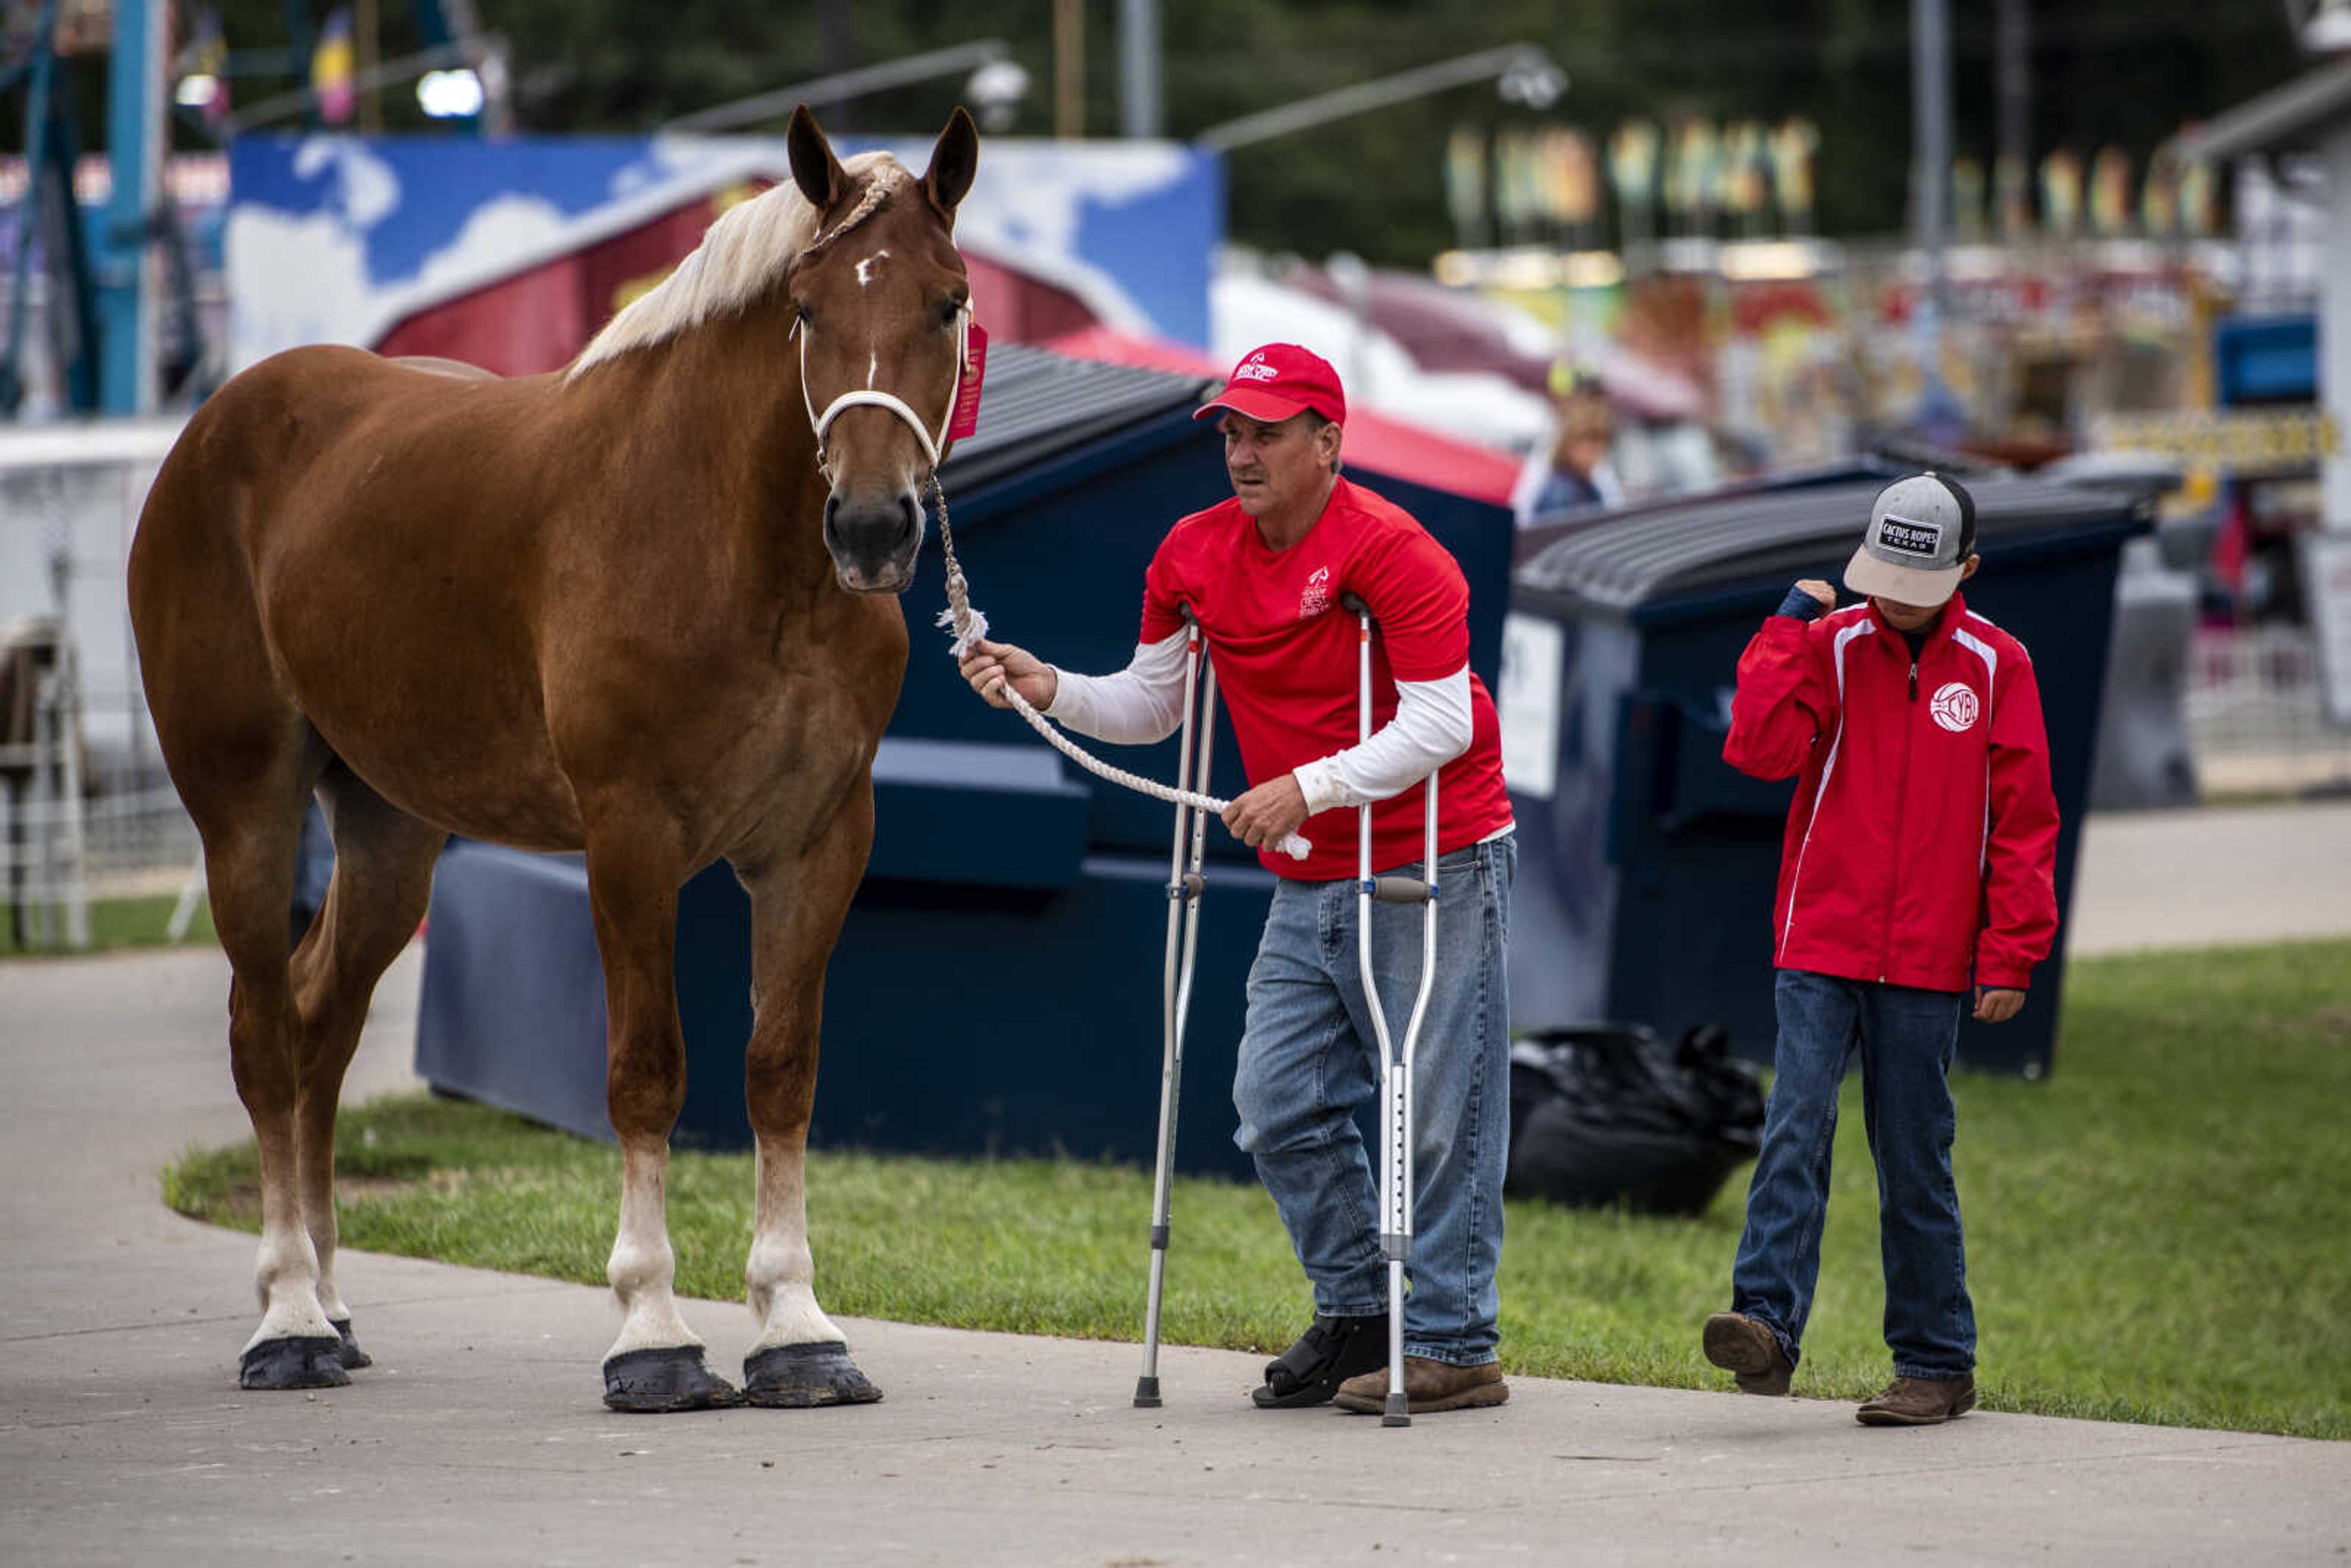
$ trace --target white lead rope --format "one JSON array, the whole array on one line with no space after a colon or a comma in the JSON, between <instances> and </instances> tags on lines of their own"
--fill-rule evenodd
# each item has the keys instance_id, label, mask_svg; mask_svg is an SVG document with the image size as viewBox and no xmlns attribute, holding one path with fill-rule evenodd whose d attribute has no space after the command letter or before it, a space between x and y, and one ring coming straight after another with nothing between
<instances>
[{"instance_id":1,"label":"white lead rope","mask_svg":"<svg viewBox=\"0 0 2351 1568\"><path fill-rule=\"evenodd\" d=\"M830 480L830 466L825 455L825 437L839 415L852 407L879 407L899 417L917 436L928 465L930 490L938 518L946 566L949 609L939 615L937 624L955 632L949 653L958 660L988 632L987 615L969 606L967 583L955 553L946 504L937 476L940 442L952 419L968 359L969 309L966 307L959 329L956 375L938 439L903 399L879 390L854 390L839 394L818 414L809 392L805 359L808 338L797 323L803 398L815 436L819 466ZM1190 790L1176 789L1101 761L1080 747L1007 682L1000 687L1011 706L1048 744L1096 777L1152 798L1221 816L1231 801ZM1310 842L1293 831L1276 847L1294 860L1304 860L1311 852Z\"/></svg>"},{"instance_id":2,"label":"white lead rope","mask_svg":"<svg viewBox=\"0 0 2351 1568\"><path fill-rule=\"evenodd\" d=\"M1107 764L1085 751L1030 704L1007 679L998 685L1008 704L1053 747L1095 777L1155 799L1221 817L1232 802L1203 793L1175 788ZM955 632L950 653L959 661L973 645L986 637L988 626L986 615L969 606L967 583L956 557L944 495L934 471L931 481L932 496L939 518L949 609L939 615L937 624ZM1293 860L1303 861L1311 852L1311 843L1293 831L1275 847ZM1213 722L1213 714L1204 716L1204 722Z\"/></svg>"}]
</instances>

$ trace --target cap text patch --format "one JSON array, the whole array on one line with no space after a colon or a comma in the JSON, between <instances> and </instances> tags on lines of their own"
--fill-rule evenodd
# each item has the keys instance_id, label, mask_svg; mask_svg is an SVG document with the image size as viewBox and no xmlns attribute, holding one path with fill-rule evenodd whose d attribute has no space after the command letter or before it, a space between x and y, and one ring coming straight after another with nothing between
<instances>
[{"instance_id":1,"label":"cap text patch","mask_svg":"<svg viewBox=\"0 0 2351 1568\"><path fill-rule=\"evenodd\" d=\"M1880 523L1877 542L1881 548L1929 559L1940 553L1942 531L1938 525L1912 523L1888 517Z\"/></svg>"}]
</instances>

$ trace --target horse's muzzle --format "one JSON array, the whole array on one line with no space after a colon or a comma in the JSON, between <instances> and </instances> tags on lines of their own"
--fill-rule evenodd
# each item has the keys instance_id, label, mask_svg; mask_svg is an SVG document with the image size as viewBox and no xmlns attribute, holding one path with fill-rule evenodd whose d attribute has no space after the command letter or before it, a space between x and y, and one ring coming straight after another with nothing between
<instances>
[{"instance_id":1,"label":"horse's muzzle","mask_svg":"<svg viewBox=\"0 0 2351 1568\"><path fill-rule=\"evenodd\" d=\"M878 501L843 501L837 496L827 497L823 536L841 585L850 591L873 594L903 592L912 582L922 533L923 514L914 495L903 492L895 497Z\"/></svg>"}]
</instances>

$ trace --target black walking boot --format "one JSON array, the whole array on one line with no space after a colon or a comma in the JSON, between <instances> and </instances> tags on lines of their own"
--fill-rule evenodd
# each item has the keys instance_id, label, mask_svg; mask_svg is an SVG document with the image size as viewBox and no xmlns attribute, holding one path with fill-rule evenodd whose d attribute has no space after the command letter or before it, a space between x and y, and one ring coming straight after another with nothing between
<instances>
[{"instance_id":1,"label":"black walking boot","mask_svg":"<svg viewBox=\"0 0 2351 1568\"><path fill-rule=\"evenodd\" d=\"M1311 1325L1288 1351L1266 1365L1266 1383L1251 1394L1256 1406L1264 1408L1301 1407L1329 1403L1345 1380L1387 1364L1388 1314L1363 1316L1318 1315Z\"/></svg>"}]
</instances>

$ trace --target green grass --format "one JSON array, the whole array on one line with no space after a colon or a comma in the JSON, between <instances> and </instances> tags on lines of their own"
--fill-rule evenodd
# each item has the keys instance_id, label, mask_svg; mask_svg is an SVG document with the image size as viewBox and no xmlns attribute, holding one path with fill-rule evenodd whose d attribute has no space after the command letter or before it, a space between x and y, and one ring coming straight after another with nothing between
<instances>
[{"instance_id":1,"label":"green grass","mask_svg":"<svg viewBox=\"0 0 2351 1568\"><path fill-rule=\"evenodd\" d=\"M166 945L170 917L177 903L176 895L167 895L94 901L89 905L92 942L88 949L71 949L59 945L27 948L17 941L13 921L0 914L0 956L59 956L80 953ZM201 900L183 941L188 944L211 943L214 937L208 904ZM62 913L54 911L49 914L55 929L62 930Z\"/></svg>"},{"instance_id":2,"label":"green grass","mask_svg":"<svg viewBox=\"0 0 2351 1568\"><path fill-rule=\"evenodd\" d=\"M2083 962L2073 965L2053 1075L2041 1083L1962 1075L1958 1158L1987 1406L2013 1411L2351 1437L2351 1361L2338 1352L2351 1292L2351 1186L2341 1168L2351 1091L2351 941ZM1133 1340L1139 1333L1150 1186L1145 1171L1066 1161L942 1162L822 1152L811 1157L810 1216L826 1306L841 1313L1019 1332ZM614 1217L618 1154L478 1106L410 1097L347 1113L340 1149L346 1245L600 1283ZM1698 1324L1726 1300L1743 1197L1743 1175L1696 1221L1510 1204L1502 1283L1504 1363L1515 1373L1663 1385L1723 1387L1697 1353ZM1289 1343L1310 1307L1271 1204L1254 1186L1190 1180L1178 1185L1165 1320L1168 1340L1270 1353ZM1850 1083L1819 1292L1796 1392L1826 1398L1864 1396L1886 1379L1874 1182ZM667 1190L682 1292L736 1299L751 1227L749 1157L679 1155ZM255 1162L251 1147L190 1153L166 1173L166 1199L184 1213L252 1228Z\"/></svg>"}]
</instances>

